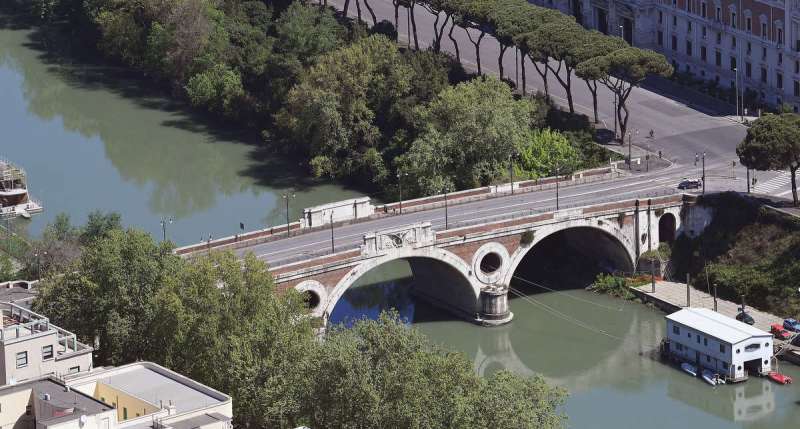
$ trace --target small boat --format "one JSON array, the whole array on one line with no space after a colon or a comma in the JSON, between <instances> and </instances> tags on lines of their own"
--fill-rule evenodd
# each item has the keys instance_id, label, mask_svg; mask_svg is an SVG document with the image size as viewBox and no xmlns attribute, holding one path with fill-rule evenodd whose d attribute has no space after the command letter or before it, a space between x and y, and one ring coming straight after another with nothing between
<instances>
[{"instance_id":1,"label":"small boat","mask_svg":"<svg viewBox=\"0 0 800 429\"><path fill-rule=\"evenodd\" d=\"M691 376L696 377L697 375L697 368L693 365L687 362L685 362L681 364L681 369L691 375Z\"/></svg>"},{"instance_id":2,"label":"small boat","mask_svg":"<svg viewBox=\"0 0 800 429\"><path fill-rule=\"evenodd\" d=\"M712 386L716 386L718 378L716 374L707 369L703 369L701 375L702 379Z\"/></svg>"},{"instance_id":3,"label":"small boat","mask_svg":"<svg viewBox=\"0 0 800 429\"><path fill-rule=\"evenodd\" d=\"M31 215L27 210L23 209L20 213L20 216L25 219L31 219Z\"/></svg>"},{"instance_id":4,"label":"small boat","mask_svg":"<svg viewBox=\"0 0 800 429\"><path fill-rule=\"evenodd\" d=\"M790 376L782 374L776 371L771 371L767 374L768 378L769 378L777 383L782 384L790 384L792 383L792 379Z\"/></svg>"}]
</instances>

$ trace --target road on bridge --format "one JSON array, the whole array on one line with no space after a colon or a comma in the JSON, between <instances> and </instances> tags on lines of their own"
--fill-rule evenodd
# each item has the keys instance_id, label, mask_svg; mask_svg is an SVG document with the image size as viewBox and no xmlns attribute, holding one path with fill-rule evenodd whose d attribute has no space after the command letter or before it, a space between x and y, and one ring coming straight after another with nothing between
<instances>
[{"instance_id":1,"label":"road on bridge","mask_svg":"<svg viewBox=\"0 0 800 429\"><path fill-rule=\"evenodd\" d=\"M547 211L556 209L556 189L547 189L458 204L451 202L447 209L447 220L443 208L406 213L334 227L333 231L335 250L339 251L353 248L361 244L365 234L380 230L408 225L419 222L431 222L433 229L439 231L445 230L445 221L450 229L462 225L494 220L510 216L528 214L532 211ZM675 193L677 184L686 174L685 169L673 166L649 175L630 175L611 180L560 187L558 201L560 209L591 204ZM331 252L331 230L322 230L298 234L289 239L280 239L237 249L237 254L242 255L249 251L274 266ZM725 167L708 165L708 175L718 174L719 180L709 181L706 191L730 189L737 186L744 190L744 182L724 177Z\"/></svg>"}]
</instances>

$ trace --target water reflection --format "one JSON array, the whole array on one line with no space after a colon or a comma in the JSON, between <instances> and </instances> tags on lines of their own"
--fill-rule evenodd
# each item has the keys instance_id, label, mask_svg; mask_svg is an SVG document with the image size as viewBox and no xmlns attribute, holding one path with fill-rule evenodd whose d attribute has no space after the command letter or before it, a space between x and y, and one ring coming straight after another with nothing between
<instances>
[{"instance_id":1,"label":"water reflection","mask_svg":"<svg viewBox=\"0 0 800 429\"><path fill-rule=\"evenodd\" d=\"M511 324L493 328L484 328L448 316L415 299L408 292L414 281L407 263L397 261L369 271L342 299L334 309L332 319L343 322L349 317L376 317L381 309L395 308L415 326L435 342L464 353L474 364L476 372L485 377L503 368L524 375L542 374L549 382L568 388L570 395L565 408L571 427L611 428L624 427L672 428L679 427L729 428L734 427L775 428L794 428L800 416L797 393L793 387L771 385L768 380L753 378L745 383L712 388L703 382L659 361L654 351L665 330L664 314L640 304L618 300L581 290L536 293L530 289L526 299L513 299L510 304L515 317ZM781 370L795 377L800 376L798 369L784 364Z\"/></svg>"},{"instance_id":2,"label":"water reflection","mask_svg":"<svg viewBox=\"0 0 800 429\"><path fill-rule=\"evenodd\" d=\"M295 188L297 197L290 204L291 218L297 218L304 207L359 195L354 191L305 180L296 165L258 150L257 139L242 132L202 125L209 122L195 117L182 106L149 89L147 81L117 68L85 62L70 54L54 56L34 31L13 29L14 20L0 15L0 124L3 130L0 154L27 168L32 194L45 203L45 214L34 219L30 232L36 233L59 212L69 212L76 223L83 222L87 213L96 208L121 212L126 222L146 229L160 237L159 217L172 215L177 221L171 228L170 237L180 243L192 242L211 233L215 237L236 232L240 221L249 229L282 222L287 216L279 194L287 188Z\"/></svg>"}]
</instances>

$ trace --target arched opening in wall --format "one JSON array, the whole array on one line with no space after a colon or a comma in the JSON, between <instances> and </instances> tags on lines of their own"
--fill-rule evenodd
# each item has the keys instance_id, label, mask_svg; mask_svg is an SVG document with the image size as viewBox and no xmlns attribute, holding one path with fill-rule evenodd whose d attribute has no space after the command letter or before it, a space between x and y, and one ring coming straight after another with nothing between
<instances>
[{"instance_id":1,"label":"arched opening in wall","mask_svg":"<svg viewBox=\"0 0 800 429\"><path fill-rule=\"evenodd\" d=\"M660 217L659 222L659 242L671 243L675 240L676 226L676 219L674 215L670 213L666 213Z\"/></svg>"},{"instance_id":2,"label":"arched opening in wall","mask_svg":"<svg viewBox=\"0 0 800 429\"><path fill-rule=\"evenodd\" d=\"M642 332L638 319L643 311L649 317L650 311L616 298L585 290L595 279L598 273L632 270L631 256L623 243L618 238L599 228L586 226L567 229L550 234L532 246L518 264L510 281L509 306L514 315L513 328L508 342L515 345L515 353L533 372L540 372L555 379L572 380L564 383L573 386L583 384L584 380L619 379L630 365L608 364L627 359L632 351L623 347L623 342L613 337L628 338L631 331Z\"/></svg>"},{"instance_id":3,"label":"arched opening in wall","mask_svg":"<svg viewBox=\"0 0 800 429\"><path fill-rule=\"evenodd\" d=\"M513 288L527 294L547 292L551 289L560 290L583 289L590 285L599 273L631 272L633 267L629 254L622 243L615 237L603 230L592 227L575 227L556 232L546 237L531 248L517 266L511 284Z\"/></svg>"},{"instance_id":4,"label":"arched opening in wall","mask_svg":"<svg viewBox=\"0 0 800 429\"><path fill-rule=\"evenodd\" d=\"M302 292L304 299L305 306L310 310L314 310L320 305L321 301L320 297L315 291L307 290Z\"/></svg>"},{"instance_id":5,"label":"arched opening in wall","mask_svg":"<svg viewBox=\"0 0 800 429\"><path fill-rule=\"evenodd\" d=\"M329 324L343 324L350 327L356 321L362 319L377 319L383 311L395 310L400 318L410 324L423 325L431 322L459 320L465 315L472 315L477 311L478 303L471 283L465 274L446 262L436 259L424 257L414 257L389 261L357 275L350 285L333 305L328 320Z\"/></svg>"},{"instance_id":6,"label":"arched opening in wall","mask_svg":"<svg viewBox=\"0 0 800 429\"><path fill-rule=\"evenodd\" d=\"M502 257L498 254L494 252L490 252L485 255L481 258L480 265L480 270L486 274L490 274L496 272L502 265Z\"/></svg>"}]
</instances>

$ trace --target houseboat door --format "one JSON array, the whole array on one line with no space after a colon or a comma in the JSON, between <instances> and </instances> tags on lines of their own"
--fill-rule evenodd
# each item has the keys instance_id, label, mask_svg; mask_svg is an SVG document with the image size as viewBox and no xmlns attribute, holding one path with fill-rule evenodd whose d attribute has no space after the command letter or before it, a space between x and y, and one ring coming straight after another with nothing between
<instances>
[{"instance_id":1,"label":"houseboat door","mask_svg":"<svg viewBox=\"0 0 800 429\"><path fill-rule=\"evenodd\" d=\"M700 355L699 351L695 351L695 361L699 366L700 362Z\"/></svg>"}]
</instances>

